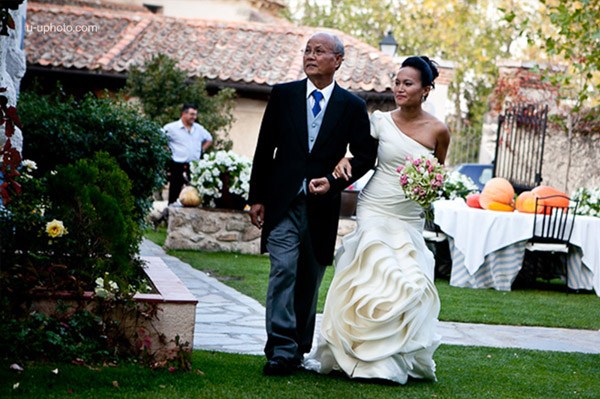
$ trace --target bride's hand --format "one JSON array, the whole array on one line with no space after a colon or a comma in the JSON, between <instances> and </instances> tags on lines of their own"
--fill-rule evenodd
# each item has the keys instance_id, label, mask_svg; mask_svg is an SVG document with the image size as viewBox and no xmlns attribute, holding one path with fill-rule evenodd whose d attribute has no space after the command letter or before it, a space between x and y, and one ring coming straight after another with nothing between
<instances>
[{"instance_id":1,"label":"bride's hand","mask_svg":"<svg viewBox=\"0 0 600 399\"><path fill-rule=\"evenodd\" d=\"M336 179L341 178L345 179L347 182L352 176L352 167L350 163L350 158L346 157L341 159L336 166L334 170L333 175Z\"/></svg>"}]
</instances>

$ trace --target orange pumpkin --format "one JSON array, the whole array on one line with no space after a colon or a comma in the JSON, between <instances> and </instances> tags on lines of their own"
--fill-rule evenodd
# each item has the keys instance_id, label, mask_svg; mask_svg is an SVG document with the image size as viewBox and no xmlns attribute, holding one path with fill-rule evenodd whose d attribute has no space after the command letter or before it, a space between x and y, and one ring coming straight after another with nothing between
<instances>
[{"instance_id":1,"label":"orange pumpkin","mask_svg":"<svg viewBox=\"0 0 600 399\"><path fill-rule=\"evenodd\" d=\"M466 196L466 202L467 206L474 208L482 209L479 199L480 197L480 193L473 193Z\"/></svg>"},{"instance_id":2,"label":"orange pumpkin","mask_svg":"<svg viewBox=\"0 0 600 399\"><path fill-rule=\"evenodd\" d=\"M526 213L535 213L535 208L536 200L537 196L531 191L524 191L517 197L516 204L516 208L519 212Z\"/></svg>"},{"instance_id":3,"label":"orange pumpkin","mask_svg":"<svg viewBox=\"0 0 600 399\"><path fill-rule=\"evenodd\" d=\"M510 182L503 178L498 177L490 179L486 184L479 198L479 201L483 209L506 211L510 211L514 210L514 196L515 194L514 189Z\"/></svg>"},{"instance_id":4,"label":"orange pumpkin","mask_svg":"<svg viewBox=\"0 0 600 399\"><path fill-rule=\"evenodd\" d=\"M552 196L562 196L560 197L548 198L541 201L542 205L565 208L569 206L569 200L567 194L559 190L549 186L539 186L531 190L537 196L535 197L542 198Z\"/></svg>"},{"instance_id":5,"label":"orange pumpkin","mask_svg":"<svg viewBox=\"0 0 600 399\"><path fill-rule=\"evenodd\" d=\"M523 192L517 197L516 208L519 212L528 213L543 213L543 205L563 208L569 206L569 199L567 198L565 193L549 186L539 186L530 191ZM536 198L538 201L538 207L537 212L535 209ZM560 195L565 197L544 198L551 196L555 196ZM547 209L546 212L549 213L551 209Z\"/></svg>"}]
</instances>

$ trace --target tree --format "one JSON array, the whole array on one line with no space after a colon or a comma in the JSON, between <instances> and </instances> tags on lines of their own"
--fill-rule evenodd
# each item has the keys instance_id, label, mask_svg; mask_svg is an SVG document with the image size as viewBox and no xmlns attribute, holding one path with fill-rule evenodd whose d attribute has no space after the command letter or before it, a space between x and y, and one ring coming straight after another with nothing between
<instances>
[{"instance_id":1,"label":"tree","mask_svg":"<svg viewBox=\"0 0 600 399\"><path fill-rule=\"evenodd\" d=\"M600 31L597 24L600 19L600 3L596 0L540 0L544 8L542 12L549 17L550 24L540 27L535 33L541 38L542 46L552 60L561 63L565 66L560 72L552 71L546 75L548 79L559 88L559 100L562 104L559 123L566 131L568 139L567 162L567 175L566 188L572 160L571 148L572 144L571 139L576 131L596 131L600 123L600 95Z\"/></svg>"},{"instance_id":2,"label":"tree","mask_svg":"<svg viewBox=\"0 0 600 399\"><path fill-rule=\"evenodd\" d=\"M125 90L127 94L139 98L142 110L148 117L162 125L180 118L182 103L195 103L198 107L198 120L213 136L214 148L221 149L230 149L232 144L228 137L228 131L233 121L233 101L236 92L232 89L223 89L213 96L209 96L206 87L205 82L202 78L188 79L186 72L177 67L177 61L162 54L154 57L141 66L135 66L130 69Z\"/></svg>"},{"instance_id":3,"label":"tree","mask_svg":"<svg viewBox=\"0 0 600 399\"><path fill-rule=\"evenodd\" d=\"M547 15L550 22L546 29L541 28L536 32L542 39L543 47L549 56L567 66L562 72L551 74L550 79L561 87L562 97L571 100L575 113L590 99L590 106L598 105L600 90L600 32L598 25L600 18L600 3L596 0L583 0L579 1L565 0L540 0L544 7L543 13Z\"/></svg>"}]
</instances>

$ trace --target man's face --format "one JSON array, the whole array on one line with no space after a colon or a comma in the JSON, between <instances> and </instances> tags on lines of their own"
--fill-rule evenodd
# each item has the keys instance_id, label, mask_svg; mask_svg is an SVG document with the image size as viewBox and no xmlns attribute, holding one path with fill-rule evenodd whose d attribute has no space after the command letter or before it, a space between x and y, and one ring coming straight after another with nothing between
<instances>
[{"instance_id":1,"label":"man's face","mask_svg":"<svg viewBox=\"0 0 600 399\"><path fill-rule=\"evenodd\" d=\"M322 34L315 34L308 42L304 51L304 70L307 76L312 80L317 79L332 80L336 69L341 65L342 59L341 54L334 54L334 41L330 36Z\"/></svg>"},{"instance_id":2,"label":"man's face","mask_svg":"<svg viewBox=\"0 0 600 399\"><path fill-rule=\"evenodd\" d=\"M197 117L198 111L192 108L190 108L183 112L182 111L181 118L182 120L185 125L190 125L194 123Z\"/></svg>"}]
</instances>

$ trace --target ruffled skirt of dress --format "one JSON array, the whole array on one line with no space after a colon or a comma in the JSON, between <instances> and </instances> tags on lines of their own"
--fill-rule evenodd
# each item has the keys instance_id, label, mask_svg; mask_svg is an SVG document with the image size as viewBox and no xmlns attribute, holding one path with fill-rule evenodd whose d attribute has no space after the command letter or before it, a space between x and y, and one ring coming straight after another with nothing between
<instances>
[{"instance_id":1,"label":"ruffled skirt of dress","mask_svg":"<svg viewBox=\"0 0 600 399\"><path fill-rule=\"evenodd\" d=\"M433 282L433 257L425 245L420 232L410 224L396 218L377 216L362 219L357 230L346 237L336 256L336 271L328 293L317 344L304 360L304 368L322 373L328 373L333 370L343 370L350 378L372 378L389 380L402 384L406 383L408 377L435 380L435 365L433 354L441 342L436 332L440 305L438 294Z\"/></svg>"}]
</instances>

